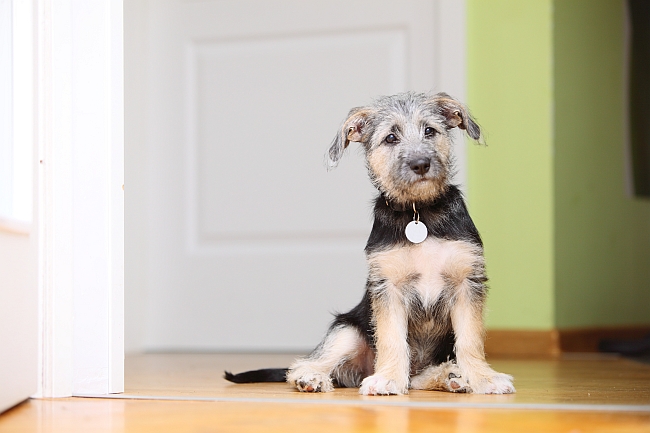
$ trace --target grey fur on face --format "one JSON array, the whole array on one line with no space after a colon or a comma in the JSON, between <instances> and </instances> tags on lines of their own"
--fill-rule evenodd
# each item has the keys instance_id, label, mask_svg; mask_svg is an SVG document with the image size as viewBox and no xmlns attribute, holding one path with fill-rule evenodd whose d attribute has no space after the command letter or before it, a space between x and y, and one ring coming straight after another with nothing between
<instances>
[{"instance_id":1,"label":"grey fur on face","mask_svg":"<svg viewBox=\"0 0 650 433\"><path fill-rule=\"evenodd\" d=\"M432 201L445 190L454 169L454 161L451 151L452 141L449 131L456 127L464 129L472 139L481 140L480 129L463 104L444 93L432 95L410 92L378 98L371 106L352 108L328 151L328 168L336 166L350 142L360 142L363 146L371 181L386 198L400 204Z\"/></svg>"}]
</instances>

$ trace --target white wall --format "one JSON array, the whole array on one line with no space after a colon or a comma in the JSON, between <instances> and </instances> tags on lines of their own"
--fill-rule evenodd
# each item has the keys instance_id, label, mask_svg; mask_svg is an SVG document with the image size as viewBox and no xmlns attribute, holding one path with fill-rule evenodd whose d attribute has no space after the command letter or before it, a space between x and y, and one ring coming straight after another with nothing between
<instances>
[{"instance_id":1,"label":"white wall","mask_svg":"<svg viewBox=\"0 0 650 433\"><path fill-rule=\"evenodd\" d=\"M12 234L0 230L0 346L3 354L0 358L0 412L21 401L37 391L38 331L38 296L36 246L33 241L34 235Z\"/></svg>"}]
</instances>

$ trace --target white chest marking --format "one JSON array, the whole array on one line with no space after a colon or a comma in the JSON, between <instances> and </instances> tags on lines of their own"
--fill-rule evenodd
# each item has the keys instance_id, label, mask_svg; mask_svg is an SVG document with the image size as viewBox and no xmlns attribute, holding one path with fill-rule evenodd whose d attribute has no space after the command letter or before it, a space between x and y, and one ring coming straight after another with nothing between
<instances>
[{"instance_id":1,"label":"white chest marking","mask_svg":"<svg viewBox=\"0 0 650 433\"><path fill-rule=\"evenodd\" d=\"M444 288L449 285L458 285L471 273L475 266L483 264L482 249L476 245L463 241L452 241L430 237L420 243L408 245L368 255L368 261L371 269L389 282L392 287L401 292L408 283L418 292L425 305L435 302Z\"/></svg>"}]
</instances>

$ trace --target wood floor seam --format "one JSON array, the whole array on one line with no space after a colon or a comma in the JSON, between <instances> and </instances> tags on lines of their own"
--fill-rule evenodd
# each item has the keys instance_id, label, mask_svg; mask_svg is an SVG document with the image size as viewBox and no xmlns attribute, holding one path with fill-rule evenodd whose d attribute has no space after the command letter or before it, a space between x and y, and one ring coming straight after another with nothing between
<instances>
[{"instance_id":1,"label":"wood floor seam","mask_svg":"<svg viewBox=\"0 0 650 433\"><path fill-rule=\"evenodd\" d=\"M79 394L73 396L80 398L143 400L176 401L228 402L233 403L267 403L290 404L313 404L343 406L379 406L440 409L492 409L525 410L579 411L610 412L635 412L650 413L650 405L614 405L592 404L577 404L519 403L469 403L463 402L455 403L451 402L395 401L383 400L384 396L370 400L320 400L298 399L268 398L219 397L185 396L156 396L121 394L98 395L90 394Z\"/></svg>"}]
</instances>

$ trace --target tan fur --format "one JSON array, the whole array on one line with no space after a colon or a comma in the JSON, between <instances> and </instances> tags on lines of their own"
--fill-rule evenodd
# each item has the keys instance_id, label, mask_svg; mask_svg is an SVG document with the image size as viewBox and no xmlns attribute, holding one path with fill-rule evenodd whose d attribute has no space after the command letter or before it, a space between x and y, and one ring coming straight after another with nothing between
<instances>
[{"instance_id":1,"label":"tan fur","mask_svg":"<svg viewBox=\"0 0 650 433\"><path fill-rule=\"evenodd\" d=\"M361 351L367 350L367 346L360 335L354 330L350 328L338 328L329 333L317 352L305 358L297 359L289 368L289 372L287 376L287 381L302 391L311 391L318 390L324 392L333 391L333 385L331 377L332 372L342 364L357 357Z\"/></svg>"},{"instance_id":2,"label":"tan fur","mask_svg":"<svg viewBox=\"0 0 650 433\"><path fill-rule=\"evenodd\" d=\"M430 238L420 244L412 244L369 255L368 260L372 272L388 281L386 287L382 287L382 296L372 304L375 321L377 355L374 376L363 384L372 382L378 376L391 382L393 393L403 394L407 393L411 353L407 342L408 326L408 307L404 291L407 285L412 285L419 294L425 306L436 302L444 287L451 282L457 285L476 269L482 267L482 257L480 248L468 242ZM362 393L370 390L362 386ZM449 384L445 382L446 389L450 391ZM434 386L441 387L439 380Z\"/></svg>"},{"instance_id":3,"label":"tan fur","mask_svg":"<svg viewBox=\"0 0 650 433\"><path fill-rule=\"evenodd\" d=\"M482 273L484 267L482 250L479 246L463 241L450 241L434 238L429 238L421 244L412 244L372 254L367 258L372 271L389 282L383 302L373 306L376 320L377 357L375 374L393 381L398 385L399 393L405 393L403 389L404 377L411 354L406 342L407 314L404 291L406 285L412 286L418 293L425 306L436 302L445 287L452 287L455 302L450 306L452 323L456 338L456 348L458 379L453 383L459 386L453 390L448 379L441 376L443 370L435 369L418 378L413 386L419 389L442 389L458 392L458 390L485 393L513 392L509 376L494 372L485 361L482 303L472 299L468 278Z\"/></svg>"},{"instance_id":4,"label":"tan fur","mask_svg":"<svg viewBox=\"0 0 650 433\"><path fill-rule=\"evenodd\" d=\"M444 139L440 139L436 144L435 148L443 164L448 164L450 156L451 150L451 145L448 141Z\"/></svg>"},{"instance_id":5,"label":"tan fur","mask_svg":"<svg viewBox=\"0 0 650 433\"><path fill-rule=\"evenodd\" d=\"M344 147L348 146L350 142L359 142L364 140L363 127L367 118L373 111L366 109L361 109L359 110L354 110L344 123L341 132L341 136L345 137Z\"/></svg>"},{"instance_id":6,"label":"tan fur","mask_svg":"<svg viewBox=\"0 0 650 433\"><path fill-rule=\"evenodd\" d=\"M385 379L393 382L389 384L391 394L408 394L410 353L407 338L408 331L407 312L399 290L395 285L389 284L385 292L385 296L373 302L373 309L377 352L375 364L375 374L364 381L360 392L364 394L364 386L377 379Z\"/></svg>"},{"instance_id":7,"label":"tan fur","mask_svg":"<svg viewBox=\"0 0 650 433\"><path fill-rule=\"evenodd\" d=\"M468 383L474 393L487 394L514 393L514 388L511 383L512 377L508 375L495 372L485 360L484 347L485 332L482 314L482 304L473 303L468 293L468 285L464 283L459 286L457 299L451 313L452 324L456 338L455 350L458 364L462 376Z\"/></svg>"},{"instance_id":8,"label":"tan fur","mask_svg":"<svg viewBox=\"0 0 650 433\"><path fill-rule=\"evenodd\" d=\"M381 182L385 189L389 191L393 190L395 186L390 175L390 167L391 155L394 150L386 146L382 146L375 149L367 155L367 163L370 169Z\"/></svg>"},{"instance_id":9,"label":"tan fur","mask_svg":"<svg viewBox=\"0 0 650 433\"><path fill-rule=\"evenodd\" d=\"M415 287L424 302L425 306L436 301L442 289L451 282L456 286L473 273L477 266L482 268L483 260L481 248L465 241L450 241L434 238L428 238L425 242L418 244L410 244L397 248L372 254L367 258L371 269L376 269L382 277L386 278L396 287L400 288L415 274L420 275Z\"/></svg>"},{"instance_id":10,"label":"tan fur","mask_svg":"<svg viewBox=\"0 0 650 433\"><path fill-rule=\"evenodd\" d=\"M447 182L442 182L437 178L433 180L425 180L416 185L406 189L395 187L385 194L385 195L390 201L401 204L406 204L430 200L443 194L445 190ZM390 180L384 183L390 185Z\"/></svg>"},{"instance_id":11,"label":"tan fur","mask_svg":"<svg viewBox=\"0 0 650 433\"><path fill-rule=\"evenodd\" d=\"M461 376L461 372L457 364L451 360L436 366L430 366L412 378L411 383L411 389L444 391L455 392L468 392L471 390L466 380Z\"/></svg>"},{"instance_id":12,"label":"tan fur","mask_svg":"<svg viewBox=\"0 0 650 433\"><path fill-rule=\"evenodd\" d=\"M451 109L447 111L447 119L449 127L458 127L463 130L467 129L467 124L465 119L469 119L469 114L467 113L467 109L461 104L457 101L452 98L444 98L435 98L435 101L439 104L443 104L451 108Z\"/></svg>"}]
</instances>

